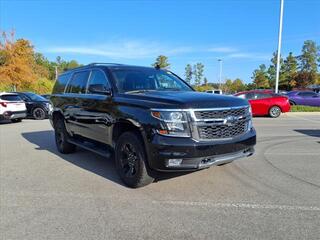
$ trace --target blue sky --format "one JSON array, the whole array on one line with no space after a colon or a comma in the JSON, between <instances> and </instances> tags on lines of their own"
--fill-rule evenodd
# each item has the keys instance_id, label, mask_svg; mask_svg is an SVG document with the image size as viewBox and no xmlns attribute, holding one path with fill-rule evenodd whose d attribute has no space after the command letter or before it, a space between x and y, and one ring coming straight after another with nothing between
<instances>
[{"instance_id":1,"label":"blue sky","mask_svg":"<svg viewBox=\"0 0 320 240\"><path fill-rule=\"evenodd\" d=\"M246 82L250 82L253 69L262 63L269 64L269 60L277 47L279 8L280 0L259 0L181 1L177 0L167 1L102 1L87 0L81 1L62 0L50 1L43 0L31 1L0 0L0 30L7 30L16 29L16 38L25 38L30 40L37 50L53 61L58 55L67 60L75 59L84 64L92 62L116 62L149 66L159 54L167 55L171 64L171 70L183 77L185 64L201 62L205 65L205 76L212 82L218 82L219 69L217 59L223 58L223 78L234 78L239 77ZM304 40L311 39L320 44L320 0L285 0L283 35L283 56L291 51L295 54L299 54Z\"/></svg>"}]
</instances>

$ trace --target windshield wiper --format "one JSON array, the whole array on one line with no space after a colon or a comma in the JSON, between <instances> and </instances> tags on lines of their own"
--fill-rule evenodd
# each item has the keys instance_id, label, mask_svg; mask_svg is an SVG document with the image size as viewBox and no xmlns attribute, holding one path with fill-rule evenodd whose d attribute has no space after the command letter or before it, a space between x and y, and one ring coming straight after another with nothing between
<instances>
[{"instance_id":1,"label":"windshield wiper","mask_svg":"<svg viewBox=\"0 0 320 240\"><path fill-rule=\"evenodd\" d=\"M132 93L142 93L151 91L155 91L156 90L148 89L139 89L141 90L136 90L128 91L124 92L127 94L128 92L129 94Z\"/></svg>"},{"instance_id":2,"label":"windshield wiper","mask_svg":"<svg viewBox=\"0 0 320 240\"><path fill-rule=\"evenodd\" d=\"M165 91L181 91L181 89L179 88L162 88L164 89L160 89L158 90Z\"/></svg>"}]
</instances>

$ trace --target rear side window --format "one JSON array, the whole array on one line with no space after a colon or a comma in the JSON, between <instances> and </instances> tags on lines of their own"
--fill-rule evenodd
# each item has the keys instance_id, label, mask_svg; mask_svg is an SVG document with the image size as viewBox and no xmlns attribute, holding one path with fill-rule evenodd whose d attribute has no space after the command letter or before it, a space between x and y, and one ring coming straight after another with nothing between
<instances>
[{"instance_id":1,"label":"rear side window","mask_svg":"<svg viewBox=\"0 0 320 240\"><path fill-rule=\"evenodd\" d=\"M1 100L8 101L20 101L22 100L19 95L13 95L9 94L11 95L1 95L0 98Z\"/></svg>"},{"instance_id":2,"label":"rear side window","mask_svg":"<svg viewBox=\"0 0 320 240\"><path fill-rule=\"evenodd\" d=\"M259 99L270 98L272 97L272 94L266 93L256 93L255 95L255 99Z\"/></svg>"},{"instance_id":3,"label":"rear side window","mask_svg":"<svg viewBox=\"0 0 320 240\"><path fill-rule=\"evenodd\" d=\"M57 81L56 81L55 85L53 89L53 93L55 94L56 93L63 93L65 89L67 83L71 75L71 73L67 73L69 74L64 74L59 76Z\"/></svg>"},{"instance_id":4,"label":"rear side window","mask_svg":"<svg viewBox=\"0 0 320 240\"><path fill-rule=\"evenodd\" d=\"M68 85L67 90L66 92L71 93L83 94L86 93L86 88L89 75L89 71L80 71L82 72L78 72L74 73L74 74Z\"/></svg>"},{"instance_id":5,"label":"rear side window","mask_svg":"<svg viewBox=\"0 0 320 240\"><path fill-rule=\"evenodd\" d=\"M111 88L109 83L104 73L100 70L93 70L91 73L89 81L88 89L88 93L90 93L90 89L91 87L102 91L108 90Z\"/></svg>"},{"instance_id":6,"label":"rear side window","mask_svg":"<svg viewBox=\"0 0 320 240\"><path fill-rule=\"evenodd\" d=\"M255 94L251 92L252 93L246 93L245 96L246 99L255 99Z\"/></svg>"},{"instance_id":7,"label":"rear side window","mask_svg":"<svg viewBox=\"0 0 320 240\"><path fill-rule=\"evenodd\" d=\"M300 91L299 96L304 97L312 97L318 95L316 93L312 92L301 92Z\"/></svg>"}]
</instances>

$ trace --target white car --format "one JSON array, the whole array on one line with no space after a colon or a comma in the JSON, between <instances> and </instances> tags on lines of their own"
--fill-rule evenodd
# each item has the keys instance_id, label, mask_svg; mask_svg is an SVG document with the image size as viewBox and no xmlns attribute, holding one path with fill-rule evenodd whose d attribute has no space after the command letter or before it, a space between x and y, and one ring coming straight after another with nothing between
<instances>
[{"instance_id":1,"label":"white car","mask_svg":"<svg viewBox=\"0 0 320 240\"><path fill-rule=\"evenodd\" d=\"M211 90L206 90L206 93L217 94L223 94L222 90L218 89L213 89Z\"/></svg>"},{"instance_id":2,"label":"white car","mask_svg":"<svg viewBox=\"0 0 320 240\"><path fill-rule=\"evenodd\" d=\"M27 111L25 103L20 97L18 94L1 92L0 95L0 120L10 120L13 122L20 122L24 117L25 119Z\"/></svg>"}]
</instances>

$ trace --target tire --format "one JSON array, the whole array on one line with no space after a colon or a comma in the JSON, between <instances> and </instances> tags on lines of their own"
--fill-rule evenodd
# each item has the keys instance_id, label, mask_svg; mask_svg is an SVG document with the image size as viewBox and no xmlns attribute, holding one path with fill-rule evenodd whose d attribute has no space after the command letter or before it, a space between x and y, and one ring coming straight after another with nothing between
<instances>
[{"instance_id":1,"label":"tire","mask_svg":"<svg viewBox=\"0 0 320 240\"><path fill-rule=\"evenodd\" d=\"M296 105L296 103L292 101L289 101L289 102L291 106Z\"/></svg>"},{"instance_id":2,"label":"tire","mask_svg":"<svg viewBox=\"0 0 320 240\"><path fill-rule=\"evenodd\" d=\"M129 187L133 188L137 188L145 186L153 182L154 178L149 175L148 172L147 159L142 141L140 137L136 133L132 132L124 132L119 138L116 144L115 154L116 166L117 171L122 181Z\"/></svg>"},{"instance_id":3,"label":"tire","mask_svg":"<svg viewBox=\"0 0 320 240\"><path fill-rule=\"evenodd\" d=\"M281 115L281 111L280 107L276 106L274 106L270 108L269 112L269 116L273 118L276 118L280 116Z\"/></svg>"},{"instance_id":4,"label":"tire","mask_svg":"<svg viewBox=\"0 0 320 240\"><path fill-rule=\"evenodd\" d=\"M55 124L55 140L57 148L60 153L66 154L75 152L76 148L76 146L75 145L68 142L69 135L66 130L64 122L62 118L59 118Z\"/></svg>"},{"instance_id":5,"label":"tire","mask_svg":"<svg viewBox=\"0 0 320 240\"><path fill-rule=\"evenodd\" d=\"M20 118L16 118L18 119L11 119L11 122L16 123L21 122L23 120Z\"/></svg>"},{"instance_id":6,"label":"tire","mask_svg":"<svg viewBox=\"0 0 320 240\"><path fill-rule=\"evenodd\" d=\"M32 112L32 115L34 119L38 120L42 120L46 118L46 113L44 109L40 107L35 108Z\"/></svg>"}]
</instances>

